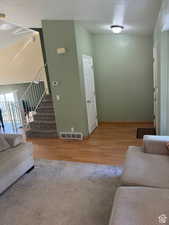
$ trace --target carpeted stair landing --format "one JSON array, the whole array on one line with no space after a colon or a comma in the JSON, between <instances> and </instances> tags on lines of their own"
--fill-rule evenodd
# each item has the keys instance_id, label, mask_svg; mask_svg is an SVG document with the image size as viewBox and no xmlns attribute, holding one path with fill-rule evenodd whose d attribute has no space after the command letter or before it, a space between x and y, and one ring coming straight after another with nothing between
<instances>
[{"instance_id":1,"label":"carpeted stair landing","mask_svg":"<svg viewBox=\"0 0 169 225\"><path fill-rule=\"evenodd\" d=\"M121 175L122 169L118 167L90 164L59 161L40 160L36 161L36 165L34 170L24 176L3 194L0 197L0 225L107 225L111 211L115 190L119 183L119 176Z\"/></svg>"}]
</instances>

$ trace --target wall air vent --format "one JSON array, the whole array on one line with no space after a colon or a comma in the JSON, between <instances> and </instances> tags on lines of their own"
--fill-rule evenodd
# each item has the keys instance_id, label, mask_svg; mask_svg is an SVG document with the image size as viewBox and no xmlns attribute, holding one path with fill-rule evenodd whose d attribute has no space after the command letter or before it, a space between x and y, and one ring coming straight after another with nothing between
<instances>
[{"instance_id":1,"label":"wall air vent","mask_svg":"<svg viewBox=\"0 0 169 225\"><path fill-rule=\"evenodd\" d=\"M64 139L73 140L83 140L83 134L80 132L60 132L60 136L59 134L60 138Z\"/></svg>"}]
</instances>

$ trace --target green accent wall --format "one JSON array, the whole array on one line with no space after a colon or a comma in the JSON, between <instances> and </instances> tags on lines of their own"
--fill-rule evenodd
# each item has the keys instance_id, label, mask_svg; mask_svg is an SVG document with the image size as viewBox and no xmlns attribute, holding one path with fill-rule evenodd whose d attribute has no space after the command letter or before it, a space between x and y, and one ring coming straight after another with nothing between
<instances>
[{"instance_id":1,"label":"green accent wall","mask_svg":"<svg viewBox=\"0 0 169 225\"><path fill-rule=\"evenodd\" d=\"M96 91L98 112L99 120L107 122L120 121L153 121L153 40L152 36L145 36L127 35L123 34L119 35L107 34L97 34L93 35L94 57L95 71Z\"/></svg>"},{"instance_id":2,"label":"green accent wall","mask_svg":"<svg viewBox=\"0 0 169 225\"><path fill-rule=\"evenodd\" d=\"M82 55L90 55L94 57L94 63L97 107L99 117L99 121L111 122L116 121L153 121L153 40L152 36L123 35L101 34L92 34L86 30L79 22L69 21L44 20L42 23L43 27L44 38L51 90L54 104L58 132L63 131L71 131L71 128L78 132L82 132L86 137L88 134L87 115L85 99L84 81L83 74ZM66 48L66 53L62 55L57 54L57 48ZM53 86L53 81L58 81L59 85L56 87ZM60 101L57 102L56 95L60 95Z\"/></svg>"},{"instance_id":3,"label":"green accent wall","mask_svg":"<svg viewBox=\"0 0 169 225\"><path fill-rule=\"evenodd\" d=\"M82 110L85 129L85 135L88 135L88 128L87 113L85 95L84 78L83 71L82 56L85 55L93 56L93 48L92 35L85 29L83 27L79 22L75 22L74 24L75 28L75 34L76 46L78 65L80 79L80 83L82 98Z\"/></svg>"},{"instance_id":4,"label":"green accent wall","mask_svg":"<svg viewBox=\"0 0 169 225\"><path fill-rule=\"evenodd\" d=\"M78 61L76 39L75 25L73 21L58 21L46 20L42 22L44 35L44 41L45 43L47 60L52 94L54 105L56 117L57 128L58 132L63 131L71 131L71 128L74 128L74 131L78 132L82 132L85 136L87 135L86 124L86 117L84 107L83 91L81 87L81 77L79 69L79 63ZM67 52L63 55L57 55L57 48L65 48ZM52 86L53 81L58 81L59 85L56 87ZM60 95L60 101L56 101L56 95Z\"/></svg>"}]
</instances>

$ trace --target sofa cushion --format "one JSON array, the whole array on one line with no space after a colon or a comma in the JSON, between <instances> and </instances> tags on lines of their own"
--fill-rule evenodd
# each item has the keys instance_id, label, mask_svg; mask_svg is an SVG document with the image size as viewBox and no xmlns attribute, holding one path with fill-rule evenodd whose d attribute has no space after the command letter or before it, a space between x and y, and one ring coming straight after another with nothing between
<instances>
[{"instance_id":1,"label":"sofa cushion","mask_svg":"<svg viewBox=\"0 0 169 225\"><path fill-rule=\"evenodd\" d=\"M167 146L167 142L169 142L169 136L161 136L145 135L144 138L144 152L147 153L154 154L169 155L169 152Z\"/></svg>"},{"instance_id":2,"label":"sofa cushion","mask_svg":"<svg viewBox=\"0 0 169 225\"><path fill-rule=\"evenodd\" d=\"M124 170L121 179L121 181L123 185L134 186L141 186L154 187L169 188L169 158L168 156L160 155L148 154L141 151L142 150L138 151L138 147L136 151L135 148L130 148L127 153L125 162L124 166Z\"/></svg>"},{"instance_id":3,"label":"sofa cushion","mask_svg":"<svg viewBox=\"0 0 169 225\"><path fill-rule=\"evenodd\" d=\"M3 135L0 135L0 152L10 148L10 146L6 140Z\"/></svg>"},{"instance_id":4,"label":"sofa cushion","mask_svg":"<svg viewBox=\"0 0 169 225\"><path fill-rule=\"evenodd\" d=\"M23 143L25 144L21 144L13 148L10 148L4 151L0 152L0 194L8 187L14 182L21 176L29 169L33 166L34 163L33 158L33 145L30 143Z\"/></svg>"},{"instance_id":5,"label":"sofa cushion","mask_svg":"<svg viewBox=\"0 0 169 225\"><path fill-rule=\"evenodd\" d=\"M5 164L12 164L12 161L16 161L18 162L23 160L27 158L29 156L27 155L32 155L33 151L33 147L31 143L23 143L25 144L21 144L13 148L10 148L5 151L1 152L0 155L0 173L2 169Z\"/></svg>"},{"instance_id":6,"label":"sofa cushion","mask_svg":"<svg viewBox=\"0 0 169 225\"><path fill-rule=\"evenodd\" d=\"M118 188L115 196L114 203L111 216L110 219L109 225L159 225L162 218L163 219L164 219L165 224L169 224L169 209L168 211L169 203L169 190L167 189L148 188L142 187L122 187Z\"/></svg>"},{"instance_id":7,"label":"sofa cushion","mask_svg":"<svg viewBox=\"0 0 169 225\"><path fill-rule=\"evenodd\" d=\"M168 152L169 150L169 142L167 142L166 145Z\"/></svg>"},{"instance_id":8,"label":"sofa cushion","mask_svg":"<svg viewBox=\"0 0 169 225\"><path fill-rule=\"evenodd\" d=\"M11 147L16 147L16 146L25 142L22 135L16 134L5 134L3 135L8 143Z\"/></svg>"}]
</instances>

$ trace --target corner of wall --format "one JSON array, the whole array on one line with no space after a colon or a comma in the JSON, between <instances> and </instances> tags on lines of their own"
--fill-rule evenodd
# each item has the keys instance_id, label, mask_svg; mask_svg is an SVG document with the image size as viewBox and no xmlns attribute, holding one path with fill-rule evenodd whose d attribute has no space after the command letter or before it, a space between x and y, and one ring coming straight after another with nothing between
<instances>
[{"instance_id":1,"label":"corner of wall","mask_svg":"<svg viewBox=\"0 0 169 225\"><path fill-rule=\"evenodd\" d=\"M65 131L71 131L71 127L77 132L82 132L86 137L87 135L86 124L83 99L82 92L81 76L80 76L78 56L78 50L76 38L75 25L73 21L42 21L44 34L44 38L48 65L51 88L56 116L56 120L58 132ZM57 48L61 48L64 47L67 51L65 55L57 55L56 50ZM59 81L59 87L53 87L53 81ZM60 101L56 101L56 95L60 95L61 99Z\"/></svg>"}]
</instances>

